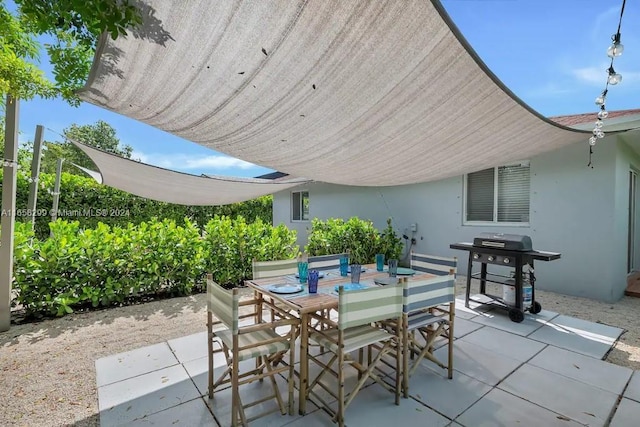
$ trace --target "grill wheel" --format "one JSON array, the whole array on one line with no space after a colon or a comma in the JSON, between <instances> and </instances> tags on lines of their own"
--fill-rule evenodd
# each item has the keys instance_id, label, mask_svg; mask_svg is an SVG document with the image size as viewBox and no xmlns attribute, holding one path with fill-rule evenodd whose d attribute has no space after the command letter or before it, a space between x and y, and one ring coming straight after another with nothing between
<instances>
[{"instance_id":1,"label":"grill wheel","mask_svg":"<svg viewBox=\"0 0 640 427\"><path fill-rule=\"evenodd\" d=\"M515 308L511 308L509 311L509 317L511 321L518 323L522 322L524 319L524 313L520 310Z\"/></svg>"}]
</instances>

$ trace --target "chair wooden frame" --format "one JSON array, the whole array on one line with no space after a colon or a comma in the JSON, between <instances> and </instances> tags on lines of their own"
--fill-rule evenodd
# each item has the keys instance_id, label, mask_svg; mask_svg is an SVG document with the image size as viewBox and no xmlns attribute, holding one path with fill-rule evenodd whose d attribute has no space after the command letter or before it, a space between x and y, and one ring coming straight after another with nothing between
<instances>
[{"instance_id":1,"label":"chair wooden frame","mask_svg":"<svg viewBox=\"0 0 640 427\"><path fill-rule=\"evenodd\" d=\"M307 349L307 358L321 367L322 371L308 384L306 399L311 395L320 402L323 408L340 427L345 425L344 413L365 382L369 378L391 391L395 393L395 404L399 404L401 381L401 357L396 351L395 387L390 386L376 372L379 362L396 347L400 345L400 326L392 331L372 325L377 322L393 318L397 325L401 325L402 303L402 286L375 287L363 290L345 291L340 287L339 291L338 322L317 314L311 314L312 317L325 327L313 330L309 335L309 339L329 350L332 354L329 363L322 362L321 357L309 354ZM345 393L345 369L348 365L358 370L358 381L350 393ZM338 411L333 411L329 404L313 390L317 385L338 400ZM321 381L327 372L338 378L338 388L337 393L329 386ZM363 352L366 347L369 352L369 360L366 366L363 360ZM358 349L358 360L354 359L350 354ZM373 351L377 352L375 358L370 357ZM337 362L336 371L332 368Z\"/></svg>"},{"instance_id":2,"label":"chair wooden frame","mask_svg":"<svg viewBox=\"0 0 640 427\"><path fill-rule=\"evenodd\" d=\"M240 319L255 316L255 312L240 316L239 307L255 304L257 300L239 301L238 289L226 290L212 280L212 275L207 275L207 283L208 311L207 315L208 345L208 398L213 399L216 388L224 384L231 384L232 396L231 424L247 426L249 422L278 410L284 415L286 413L293 414L293 409L295 346L295 330L300 320L291 317L283 311L278 312L282 320L266 323L256 323L246 326L239 326ZM242 385L263 379L270 378L273 390L273 394L254 402L243 405L239 388ZM272 399L276 400L278 408L247 418L244 409ZM274 375L288 371L288 409L284 404ZM214 380L214 355L218 352L223 352L227 363L226 369L218 378ZM256 368L241 374L239 366L242 360L256 359ZM273 362L289 352L289 363L281 367L275 367ZM276 333L274 328L289 325L289 334L282 336ZM214 325L223 325L227 328L214 331ZM214 350L214 344L218 345L220 349ZM274 306L273 310L281 310ZM218 321L214 321L214 314Z\"/></svg>"},{"instance_id":3,"label":"chair wooden frame","mask_svg":"<svg viewBox=\"0 0 640 427\"><path fill-rule=\"evenodd\" d=\"M429 279L403 282L402 349L403 366L402 370L403 374L402 386L405 398L409 396L409 378L420 364L423 359L427 359L444 369L448 369L448 379L453 378L453 352L455 305L455 277L452 269L449 275ZM448 358L446 366L433 355L433 346L438 336L445 336L448 341ZM425 341L424 345L418 341L417 334ZM448 309L443 309L442 305L448 305ZM411 365L409 359L413 360Z\"/></svg>"}]
</instances>

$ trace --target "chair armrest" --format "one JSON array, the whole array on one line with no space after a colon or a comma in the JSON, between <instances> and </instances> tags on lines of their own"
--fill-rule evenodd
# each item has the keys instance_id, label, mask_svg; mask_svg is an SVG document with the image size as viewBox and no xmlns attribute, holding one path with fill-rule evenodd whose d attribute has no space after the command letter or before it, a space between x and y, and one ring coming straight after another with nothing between
<instances>
[{"instance_id":1,"label":"chair armrest","mask_svg":"<svg viewBox=\"0 0 640 427\"><path fill-rule=\"evenodd\" d=\"M286 318L297 318L293 316L288 312L279 307L271 300L264 300L262 306L263 309L268 309L273 310L273 311L278 313L279 316Z\"/></svg>"},{"instance_id":2,"label":"chair armrest","mask_svg":"<svg viewBox=\"0 0 640 427\"><path fill-rule=\"evenodd\" d=\"M337 328L338 326L337 322L334 321L329 318L319 315L316 313L310 313L309 316L312 319L316 320L320 323L328 326L332 328ZM316 329L318 328L313 328Z\"/></svg>"},{"instance_id":3,"label":"chair armrest","mask_svg":"<svg viewBox=\"0 0 640 427\"><path fill-rule=\"evenodd\" d=\"M241 306L254 305L260 302L258 299L254 298L246 300L240 300L238 305Z\"/></svg>"},{"instance_id":4,"label":"chair armrest","mask_svg":"<svg viewBox=\"0 0 640 427\"><path fill-rule=\"evenodd\" d=\"M250 325L243 327L239 328L238 333L243 334L266 330L274 329L281 326L285 326L289 325L294 326L299 324L299 320L295 319L284 319L273 322L267 322L258 324Z\"/></svg>"},{"instance_id":5,"label":"chair armrest","mask_svg":"<svg viewBox=\"0 0 640 427\"><path fill-rule=\"evenodd\" d=\"M330 331L332 329L315 329L314 327L314 334L323 336L326 340L336 344L338 344L338 340L334 337L332 337L326 334L326 332Z\"/></svg>"}]
</instances>

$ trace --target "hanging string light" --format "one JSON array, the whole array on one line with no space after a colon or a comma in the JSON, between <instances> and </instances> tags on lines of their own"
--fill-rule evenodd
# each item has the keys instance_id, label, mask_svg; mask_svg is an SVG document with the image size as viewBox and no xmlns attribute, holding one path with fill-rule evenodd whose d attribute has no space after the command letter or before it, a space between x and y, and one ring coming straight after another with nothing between
<instances>
[{"instance_id":1,"label":"hanging string light","mask_svg":"<svg viewBox=\"0 0 640 427\"><path fill-rule=\"evenodd\" d=\"M610 85L616 85L622 82L622 75L616 72L613 66L614 60L622 54L624 50L624 46L621 42L621 35L620 31L626 0L623 0L622 3L618 27L616 33L611 37L612 43L606 51L608 57L611 58L610 66L607 70L607 78L604 90L601 93L595 100L595 103L600 109L597 114L597 119L594 125L593 134L589 139L589 161L588 166L593 168L592 163L593 148L596 144L598 139L604 138L605 134L603 130L604 121L609 115L606 106L606 99Z\"/></svg>"}]
</instances>

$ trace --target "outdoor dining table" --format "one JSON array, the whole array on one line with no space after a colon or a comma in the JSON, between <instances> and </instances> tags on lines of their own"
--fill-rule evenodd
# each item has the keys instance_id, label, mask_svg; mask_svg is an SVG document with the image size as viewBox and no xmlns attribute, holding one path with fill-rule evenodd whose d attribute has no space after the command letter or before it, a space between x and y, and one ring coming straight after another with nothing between
<instances>
[{"instance_id":1,"label":"outdoor dining table","mask_svg":"<svg viewBox=\"0 0 640 427\"><path fill-rule=\"evenodd\" d=\"M312 294L308 293L308 287L305 283L302 291L290 294L275 293L268 288L272 285L289 284L299 284L299 279L293 275L289 275L251 280L246 280L246 285L254 290L257 299L261 301L266 298L276 301L291 312L295 313L299 316L301 324L300 329L300 340L299 397L299 413L303 416L306 412L306 391L308 384L308 363L307 352L311 314L321 312L338 309L338 294L335 290L336 285L350 284L350 276L343 277L337 269L324 271L324 278L319 280L317 293ZM376 270L376 264L365 265L360 277L360 283L364 285L378 286L375 282L375 278L389 278L387 270L381 272ZM422 279L435 276L430 274L416 271L414 275L408 276L411 281L413 277L418 276ZM258 316L262 315L262 311L258 309Z\"/></svg>"}]
</instances>

